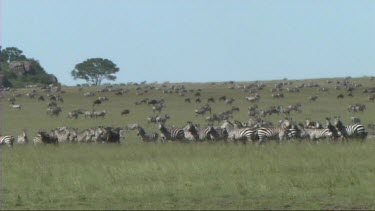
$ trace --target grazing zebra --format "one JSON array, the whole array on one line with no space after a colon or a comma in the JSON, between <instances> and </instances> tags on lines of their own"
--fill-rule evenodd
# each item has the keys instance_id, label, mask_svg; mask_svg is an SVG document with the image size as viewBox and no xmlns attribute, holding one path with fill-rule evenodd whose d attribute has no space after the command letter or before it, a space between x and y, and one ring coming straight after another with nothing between
<instances>
[{"instance_id":1,"label":"grazing zebra","mask_svg":"<svg viewBox=\"0 0 375 211\"><path fill-rule=\"evenodd\" d=\"M222 129L226 129L226 130L228 134L228 138L229 138L233 141L241 140L245 145L246 141L252 141L256 140L257 136L256 130L252 128L247 127L239 128L238 124L236 124L236 127L234 124L227 120L225 120L221 127Z\"/></svg>"},{"instance_id":2,"label":"grazing zebra","mask_svg":"<svg viewBox=\"0 0 375 211\"><path fill-rule=\"evenodd\" d=\"M137 131L137 136L141 136L142 140L142 141L147 142L155 142L157 141L159 136L158 133L152 132L154 133L146 133L144 129L142 127L138 126L137 128L138 132Z\"/></svg>"},{"instance_id":3,"label":"grazing zebra","mask_svg":"<svg viewBox=\"0 0 375 211\"><path fill-rule=\"evenodd\" d=\"M161 123L160 125L159 123L159 129L161 133L160 135L162 142L164 142L168 140L174 141L177 140L183 140L185 138L185 134L183 129L179 128L171 128L169 129L164 126L165 125Z\"/></svg>"},{"instance_id":4,"label":"grazing zebra","mask_svg":"<svg viewBox=\"0 0 375 211\"><path fill-rule=\"evenodd\" d=\"M14 136L8 135L4 136L0 136L0 145L8 145L9 147L13 147L14 140L15 140Z\"/></svg>"},{"instance_id":5,"label":"grazing zebra","mask_svg":"<svg viewBox=\"0 0 375 211\"><path fill-rule=\"evenodd\" d=\"M337 129L341 133L344 138L356 138L354 137L362 138L362 139L366 138L368 133L366 131L364 126L360 124L356 124L344 126L339 117L336 117L334 121L334 125Z\"/></svg>"},{"instance_id":6,"label":"grazing zebra","mask_svg":"<svg viewBox=\"0 0 375 211\"><path fill-rule=\"evenodd\" d=\"M259 138L259 143L261 143L266 139L270 139L278 137L279 141L279 143L285 138L286 138L289 128L290 130L291 125L289 120L285 120L281 121L280 127L262 127L257 129L257 131Z\"/></svg>"},{"instance_id":7,"label":"grazing zebra","mask_svg":"<svg viewBox=\"0 0 375 211\"><path fill-rule=\"evenodd\" d=\"M28 144L29 140L27 134L26 135L26 130L23 130L22 135L18 136L17 139L17 144Z\"/></svg>"}]
</instances>

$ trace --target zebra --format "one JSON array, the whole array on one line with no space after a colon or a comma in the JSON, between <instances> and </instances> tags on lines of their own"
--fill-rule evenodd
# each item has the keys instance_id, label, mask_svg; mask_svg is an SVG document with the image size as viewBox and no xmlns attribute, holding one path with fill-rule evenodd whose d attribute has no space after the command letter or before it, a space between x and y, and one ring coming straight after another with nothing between
<instances>
[{"instance_id":1,"label":"zebra","mask_svg":"<svg viewBox=\"0 0 375 211\"><path fill-rule=\"evenodd\" d=\"M299 124L300 128L299 130L300 130L299 134L300 138L308 138L311 140L323 139L324 138L330 139L333 137L333 133L327 128L306 128L302 127L304 126L303 124Z\"/></svg>"},{"instance_id":2,"label":"zebra","mask_svg":"<svg viewBox=\"0 0 375 211\"><path fill-rule=\"evenodd\" d=\"M158 133L152 132L154 133L146 133L144 129L140 126L137 127L138 133L137 131L137 136L141 136L142 140L142 141L147 142L155 142L157 141L159 136Z\"/></svg>"},{"instance_id":3,"label":"zebra","mask_svg":"<svg viewBox=\"0 0 375 211\"><path fill-rule=\"evenodd\" d=\"M257 134L255 129L248 127L241 127L237 124L235 125L228 120L225 120L225 121L221 126L222 129L226 129L226 130L228 134L228 138L230 138L230 140L235 141L239 140L243 142L245 145L246 141L255 141L256 137L257 139Z\"/></svg>"},{"instance_id":4,"label":"zebra","mask_svg":"<svg viewBox=\"0 0 375 211\"><path fill-rule=\"evenodd\" d=\"M92 130L88 129L81 132L82 133L77 133L75 139L73 139L79 143L85 143L94 142L94 134Z\"/></svg>"},{"instance_id":5,"label":"zebra","mask_svg":"<svg viewBox=\"0 0 375 211\"><path fill-rule=\"evenodd\" d=\"M26 130L23 130L22 135L18 136L17 139L17 144L28 144L29 140L27 134L26 135Z\"/></svg>"},{"instance_id":6,"label":"zebra","mask_svg":"<svg viewBox=\"0 0 375 211\"><path fill-rule=\"evenodd\" d=\"M160 135L162 142L164 142L170 140L172 141L179 140L181 141L182 140L185 138L185 134L183 129L179 128L171 128L169 129L164 126L165 125L161 123L160 125L159 123L159 129L161 133Z\"/></svg>"},{"instance_id":7,"label":"zebra","mask_svg":"<svg viewBox=\"0 0 375 211\"><path fill-rule=\"evenodd\" d=\"M53 131L53 135L57 137L58 143L63 143L68 142L72 139L70 138L71 134L68 128L66 127L60 127L62 128L57 128L54 130Z\"/></svg>"},{"instance_id":8,"label":"zebra","mask_svg":"<svg viewBox=\"0 0 375 211\"><path fill-rule=\"evenodd\" d=\"M13 145L15 140L14 136L10 135L6 135L4 136L0 136L0 145L8 145L9 147L13 147Z\"/></svg>"},{"instance_id":9,"label":"zebra","mask_svg":"<svg viewBox=\"0 0 375 211\"><path fill-rule=\"evenodd\" d=\"M364 126L360 124L356 124L344 126L339 117L336 117L334 121L334 125L337 129L337 130L341 132L342 135L345 139L348 138L356 137L361 138L363 139L367 137L368 132L366 131Z\"/></svg>"},{"instance_id":10,"label":"zebra","mask_svg":"<svg viewBox=\"0 0 375 211\"><path fill-rule=\"evenodd\" d=\"M199 139L199 132L195 126L192 122L188 121L186 126L183 128L184 132L184 135L187 140L192 141L198 141Z\"/></svg>"},{"instance_id":11,"label":"zebra","mask_svg":"<svg viewBox=\"0 0 375 211\"><path fill-rule=\"evenodd\" d=\"M290 121L288 120L283 120L281 121L280 122L280 127L261 127L257 129L257 133L259 138L259 143L262 143L265 139L269 139L273 138L278 137L279 141L279 144L288 134L288 130L290 129L291 125Z\"/></svg>"}]
</instances>

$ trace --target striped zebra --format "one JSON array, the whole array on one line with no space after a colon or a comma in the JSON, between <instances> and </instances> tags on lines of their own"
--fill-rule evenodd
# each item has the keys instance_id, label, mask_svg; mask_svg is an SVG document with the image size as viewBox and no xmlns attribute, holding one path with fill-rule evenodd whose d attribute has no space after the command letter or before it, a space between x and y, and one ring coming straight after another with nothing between
<instances>
[{"instance_id":1,"label":"striped zebra","mask_svg":"<svg viewBox=\"0 0 375 211\"><path fill-rule=\"evenodd\" d=\"M142 140L142 141L147 142L155 142L157 141L159 136L158 133L152 132L154 133L146 133L144 129L142 127L138 126L137 128L138 132L137 130L137 136L141 136Z\"/></svg>"},{"instance_id":2,"label":"striped zebra","mask_svg":"<svg viewBox=\"0 0 375 211\"><path fill-rule=\"evenodd\" d=\"M187 122L187 125L183 128L184 132L184 135L187 140L192 141L196 141L200 140L199 133L198 129L197 128L192 122Z\"/></svg>"},{"instance_id":3,"label":"striped zebra","mask_svg":"<svg viewBox=\"0 0 375 211\"><path fill-rule=\"evenodd\" d=\"M179 128L169 128L169 129L164 126L165 125L161 123L160 125L159 123L159 129L161 133L160 135L162 142L165 142L169 140L174 141L178 140L182 141L185 137L185 134L183 129Z\"/></svg>"},{"instance_id":4,"label":"striped zebra","mask_svg":"<svg viewBox=\"0 0 375 211\"><path fill-rule=\"evenodd\" d=\"M15 140L14 136L8 135L4 135L6 136L0 136L0 145L8 145L9 147L13 147L13 145Z\"/></svg>"},{"instance_id":5,"label":"striped zebra","mask_svg":"<svg viewBox=\"0 0 375 211\"><path fill-rule=\"evenodd\" d=\"M228 138L233 141L242 141L245 145L246 141L255 141L257 136L256 130L252 128L246 127L241 127L241 125L234 124L228 120L225 120L221 127L222 129L226 129L226 130L228 134Z\"/></svg>"},{"instance_id":6,"label":"striped zebra","mask_svg":"<svg viewBox=\"0 0 375 211\"><path fill-rule=\"evenodd\" d=\"M345 138L360 138L365 139L367 136L368 132L366 131L364 126L360 124L346 125L348 126L343 125L339 117L336 117L334 121L334 126L338 129L336 130L340 131L344 139Z\"/></svg>"},{"instance_id":7,"label":"striped zebra","mask_svg":"<svg viewBox=\"0 0 375 211\"><path fill-rule=\"evenodd\" d=\"M257 129L257 131L259 138L259 143L261 143L265 140L268 139L272 139L277 138L279 139L279 143L287 137L289 129L290 129L291 125L290 121L288 120L283 120L281 121L280 122L280 127L262 127Z\"/></svg>"},{"instance_id":8,"label":"striped zebra","mask_svg":"<svg viewBox=\"0 0 375 211\"><path fill-rule=\"evenodd\" d=\"M201 129L198 125L195 125L190 122L188 122L188 125L184 128L185 134L185 138L195 141L199 141L212 140L212 134L217 133L213 127L211 126L206 127ZM188 133L185 132L188 131Z\"/></svg>"},{"instance_id":9,"label":"striped zebra","mask_svg":"<svg viewBox=\"0 0 375 211\"><path fill-rule=\"evenodd\" d=\"M297 139L301 137L301 130L297 125L293 124L292 125L287 131L287 139ZM302 126L301 128L303 128Z\"/></svg>"},{"instance_id":10,"label":"striped zebra","mask_svg":"<svg viewBox=\"0 0 375 211\"><path fill-rule=\"evenodd\" d=\"M333 137L333 133L327 128L317 129L319 128L303 128L303 126L304 125L300 124L300 138L308 138L311 140L325 139L323 138L329 139Z\"/></svg>"}]
</instances>

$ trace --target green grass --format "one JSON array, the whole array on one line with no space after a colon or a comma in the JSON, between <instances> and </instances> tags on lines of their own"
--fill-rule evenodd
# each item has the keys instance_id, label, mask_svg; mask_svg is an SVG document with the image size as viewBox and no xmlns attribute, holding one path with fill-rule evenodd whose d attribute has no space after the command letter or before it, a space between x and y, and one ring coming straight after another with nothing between
<instances>
[{"instance_id":1,"label":"green grass","mask_svg":"<svg viewBox=\"0 0 375 211\"><path fill-rule=\"evenodd\" d=\"M374 209L375 168L373 164L375 144L371 143L329 144L323 143L318 145L305 143L301 144L295 143L278 145L273 143L266 146L211 144L153 144L120 146L106 145L67 145L39 147L25 146L3 150L5 159L3 165L5 175L4 208L9 209Z\"/></svg>"},{"instance_id":2,"label":"green grass","mask_svg":"<svg viewBox=\"0 0 375 211\"><path fill-rule=\"evenodd\" d=\"M23 146L15 145L13 149L1 148L2 163L2 209L375 209L375 169L373 162L375 155L375 144L371 138L364 143L354 142L336 144L323 142L319 144L301 143L287 143L279 145L272 142L262 146L218 143L212 144L207 143L193 144L170 143L143 144L133 131L128 131L121 145L85 144L68 144L55 146ZM136 96L135 86L126 86L130 91L122 96L117 96L112 93L97 93L96 97L90 98L82 97L85 91L97 91L96 87L86 87L80 93L77 87L63 87L66 93L61 95L64 99L62 115L56 118L51 118L46 115L46 103L24 97L18 98L16 103L22 105L22 110L12 110L5 101L0 126L2 134L20 135L23 129L27 129L29 138L33 137L39 129L50 130L63 125L83 129L99 125L118 126L123 127L128 124L139 122L148 132L158 131L156 125L147 124L146 117L153 114L149 105L134 106L134 102L144 98L157 99L164 98L167 106L162 115L167 112L171 117L167 125L184 126L188 120L205 125L204 117L195 117L194 110L199 105L194 102L194 92L182 97L175 94L162 94L162 90L149 90L148 95ZM294 103L302 103L302 113L292 113L291 117L298 122L303 122L307 118L324 122L324 118L340 115L344 123L350 123L350 116L356 116L361 118L365 127L369 123L374 123L375 104L367 101L369 94L361 93L364 88L375 86L375 82L365 78L357 78L350 81L364 85L353 92L354 98L346 97L342 100L335 99L340 92L346 95L346 91L333 89L335 84L327 84L325 79L296 81L290 87L303 83L314 82L329 88L330 92L318 92L316 88L305 88L299 93L285 93L285 99L272 99L270 90L278 80L265 82L267 87L259 92L261 99L257 106L263 108L279 105L285 106ZM184 83L187 89L202 89L202 103L212 96L216 98L225 95L236 99L233 105L240 107L240 112L234 114L234 118L244 122L248 120L247 108L253 104L246 101L244 97L251 95L239 89L228 89L229 84L196 84ZM108 115L103 119L67 119L67 112L80 108L91 109L92 101L98 96L106 96L110 99L96 109L107 109ZM366 112L355 114L349 113L346 109L350 104L363 103L367 105ZM218 113L232 107L221 102L212 103L213 112ZM272 115L264 119L275 123L286 115ZM120 111L127 108L132 111L128 117L120 117ZM307 97L314 95L320 96L316 102L309 103ZM186 97L193 99L191 104L183 103ZM17 89L17 93L31 92L26 89ZM7 91L5 100L9 97L11 93Z\"/></svg>"}]
</instances>

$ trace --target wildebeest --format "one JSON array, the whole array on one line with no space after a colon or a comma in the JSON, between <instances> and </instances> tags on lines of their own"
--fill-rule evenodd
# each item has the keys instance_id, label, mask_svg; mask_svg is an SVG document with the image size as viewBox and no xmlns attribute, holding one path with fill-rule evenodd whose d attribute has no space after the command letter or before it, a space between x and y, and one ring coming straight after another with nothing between
<instances>
[{"instance_id":1,"label":"wildebeest","mask_svg":"<svg viewBox=\"0 0 375 211\"><path fill-rule=\"evenodd\" d=\"M58 140L57 137L44 131L38 131L37 134L39 134L35 137L34 138L34 144L42 143L45 144L56 144L54 145L58 144Z\"/></svg>"},{"instance_id":2,"label":"wildebeest","mask_svg":"<svg viewBox=\"0 0 375 211\"><path fill-rule=\"evenodd\" d=\"M97 99L93 102L93 106L98 105L99 105L103 102L101 100Z\"/></svg>"},{"instance_id":3,"label":"wildebeest","mask_svg":"<svg viewBox=\"0 0 375 211\"><path fill-rule=\"evenodd\" d=\"M121 116L125 115L125 116L129 114L130 112L130 110L128 109L123 109L125 110L121 111Z\"/></svg>"},{"instance_id":4,"label":"wildebeest","mask_svg":"<svg viewBox=\"0 0 375 211\"><path fill-rule=\"evenodd\" d=\"M54 116L59 116L59 115L62 110L62 108L60 107L51 107L47 109L47 114L51 116L51 117Z\"/></svg>"}]
</instances>

